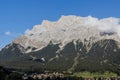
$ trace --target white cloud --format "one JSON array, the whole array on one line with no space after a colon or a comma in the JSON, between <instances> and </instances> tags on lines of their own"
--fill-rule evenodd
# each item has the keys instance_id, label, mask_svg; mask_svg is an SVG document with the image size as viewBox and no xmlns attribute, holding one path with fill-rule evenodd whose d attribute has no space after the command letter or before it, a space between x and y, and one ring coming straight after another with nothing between
<instances>
[{"instance_id":1,"label":"white cloud","mask_svg":"<svg viewBox=\"0 0 120 80\"><path fill-rule=\"evenodd\" d=\"M32 30L27 29L25 33L25 34L29 34L28 35L32 33L37 33L46 32L44 31L52 32L56 31L57 32L56 30L62 30L63 28L67 30L68 28L72 30L73 29L75 29L76 24L80 27L76 27L76 29L80 28L81 27L93 28L97 28L102 32L114 32L118 34L119 36L120 34L120 18L111 17L99 19L100 18L96 18L91 16L84 17L71 15L69 16L62 16L58 21L54 22L49 23L51 22L49 21L42 21L44 22L40 25L35 25ZM75 25L72 26L68 26L72 24L73 24Z\"/></svg>"},{"instance_id":2,"label":"white cloud","mask_svg":"<svg viewBox=\"0 0 120 80\"><path fill-rule=\"evenodd\" d=\"M28 28L25 32L25 34L30 34L31 32L30 28L29 30Z\"/></svg>"},{"instance_id":3,"label":"white cloud","mask_svg":"<svg viewBox=\"0 0 120 80\"><path fill-rule=\"evenodd\" d=\"M10 36L11 36L11 32L9 31L7 31L6 33L5 31L5 35Z\"/></svg>"}]
</instances>

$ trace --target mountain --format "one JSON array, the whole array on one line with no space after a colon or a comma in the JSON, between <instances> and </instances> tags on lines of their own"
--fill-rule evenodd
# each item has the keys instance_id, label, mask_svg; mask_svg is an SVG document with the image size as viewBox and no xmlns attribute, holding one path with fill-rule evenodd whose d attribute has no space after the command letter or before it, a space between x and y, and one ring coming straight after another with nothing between
<instances>
[{"instance_id":1,"label":"mountain","mask_svg":"<svg viewBox=\"0 0 120 80\"><path fill-rule=\"evenodd\" d=\"M44 70L53 71L63 71L70 72L89 71L93 72L100 71L111 71L120 74L120 42L119 31L118 27L113 28L115 27L113 26L117 26L118 19L114 18L112 18L98 19L90 16L86 17L75 16L71 15L72 16L62 16L59 20L55 22L51 22L46 20L43 21L41 25L38 25L34 26L32 30L26 30L25 34L21 36L16 39L11 43L4 47L0 52L0 65L5 66L12 68L36 70L46 71Z\"/></svg>"}]
</instances>

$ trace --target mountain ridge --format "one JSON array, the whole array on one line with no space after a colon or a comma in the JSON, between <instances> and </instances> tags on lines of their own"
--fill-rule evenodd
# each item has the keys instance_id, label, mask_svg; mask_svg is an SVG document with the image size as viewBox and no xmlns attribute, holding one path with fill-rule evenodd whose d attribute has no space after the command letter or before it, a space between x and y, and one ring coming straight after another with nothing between
<instances>
[{"instance_id":1,"label":"mountain ridge","mask_svg":"<svg viewBox=\"0 0 120 80\"><path fill-rule=\"evenodd\" d=\"M24 36L19 37L5 47L0 51L0 65L6 66L8 67L29 70L27 69L33 70L54 71L58 71L63 72L61 71L72 72L88 71L92 72L111 71L120 74L120 39L118 31L110 30L114 28L113 27L109 29L104 30L99 28L115 26L118 19L112 18L100 19L94 18L90 16L86 17L68 16L64 16L61 18L56 22L42 21L44 22L40 25L36 25L32 30L28 30ZM99 27L100 23L103 27Z\"/></svg>"},{"instance_id":2,"label":"mountain ridge","mask_svg":"<svg viewBox=\"0 0 120 80\"><path fill-rule=\"evenodd\" d=\"M25 34L25 35L22 36L14 40L13 43L19 44L25 48L28 48L29 46L37 48L38 51L47 45L48 45L51 40L54 44L62 43L64 47L67 43L68 43L74 40L81 40L84 44L84 39L89 40L92 42L98 41L104 39L113 39L117 41L120 41L120 38L118 33L114 31L112 31L112 28L103 30L105 26L106 27L111 27L111 26L107 24L111 24L113 23L118 19L110 18L100 19L100 20L96 18L90 16L86 17L75 16L71 15L72 16L62 16L58 21L52 22L45 20L43 21L41 25L35 25L32 30L27 30ZM25 52L27 53L31 51L29 50ZM101 27L98 26L103 26L103 28ZM113 25L114 27L114 24Z\"/></svg>"}]
</instances>

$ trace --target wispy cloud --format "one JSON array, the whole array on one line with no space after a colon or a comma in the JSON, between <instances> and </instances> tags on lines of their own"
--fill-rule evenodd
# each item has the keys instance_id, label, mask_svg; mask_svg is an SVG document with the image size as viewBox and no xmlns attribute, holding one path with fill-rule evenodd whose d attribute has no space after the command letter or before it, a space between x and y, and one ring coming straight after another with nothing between
<instances>
[{"instance_id":1,"label":"wispy cloud","mask_svg":"<svg viewBox=\"0 0 120 80\"><path fill-rule=\"evenodd\" d=\"M10 36L13 34L9 31L7 31L6 33L5 31L5 35Z\"/></svg>"},{"instance_id":2,"label":"wispy cloud","mask_svg":"<svg viewBox=\"0 0 120 80\"><path fill-rule=\"evenodd\" d=\"M15 39L16 38L24 34L17 32L6 31L5 33L4 31L4 35Z\"/></svg>"}]
</instances>

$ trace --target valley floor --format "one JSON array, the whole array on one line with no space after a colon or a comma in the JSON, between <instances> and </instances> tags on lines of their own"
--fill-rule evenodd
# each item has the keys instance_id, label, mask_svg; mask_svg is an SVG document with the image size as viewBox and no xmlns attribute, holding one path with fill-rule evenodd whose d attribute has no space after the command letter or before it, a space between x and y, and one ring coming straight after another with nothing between
<instances>
[{"instance_id":1,"label":"valley floor","mask_svg":"<svg viewBox=\"0 0 120 80\"><path fill-rule=\"evenodd\" d=\"M44 72L40 73L32 72L20 72L16 70L6 68L2 67L0 67L0 80L120 80L120 76L117 75L117 74L110 72L107 71L103 73L97 72L92 73L90 72L84 71L84 72L68 73L51 72Z\"/></svg>"}]
</instances>

